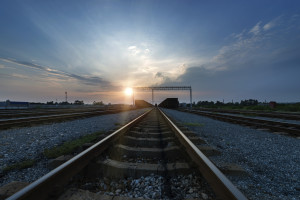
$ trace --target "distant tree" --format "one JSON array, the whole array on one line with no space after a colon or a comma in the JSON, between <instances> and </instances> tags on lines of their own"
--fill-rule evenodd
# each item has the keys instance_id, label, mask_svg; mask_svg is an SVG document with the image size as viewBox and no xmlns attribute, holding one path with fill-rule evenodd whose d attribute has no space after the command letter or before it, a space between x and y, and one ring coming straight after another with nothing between
<instances>
[{"instance_id":1,"label":"distant tree","mask_svg":"<svg viewBox=\"0 0 300 200\"><path fill-rule=\"evenodd\" d=\"M74 103L74 105L84 105L84 102L79 100L75 100Z\"/></svg>"},{"instance_id":2,"label":"distant tree","mask_svg":"<svg viewBox=\"0 0 300 200\"><path fill-rule=\"evenodd\" d=\"M242 100L240 104L244 106L254 105L258 105L258 100L250 99L246 100Z\"/></svg>"},{"instance_id":3,"label":"distant tree","mask_svg":"<svg viewBox=\"0 0 300 200\"><path fill-rule=\"evenodd\" d=\"M59 105L69 105L71 104L66 101L63 102L60 102Z\"/></svg>"},{"instance_id":4,"label":"distant tree","mask_svg":"<svg viewBox=\"0 0 300 200\"><path fill-rule=\"evenodd\" d=\"M49 105L54 105L54 102L52 101L50 101L45 104Z\"/></svg>"},{"instance_id":5,"label":"distant tree","mask_svg":"<svg viewBox=\"0 0 300 200\"><path fill-rule=\"evenodd\" d=\"M210 106L214 105L214 102L213 101L207 102L209 101L198 101L196 105L199 106Z\"/></svg>"},{"instance_id":6,"label":"distant tree","mask_svg":"<svg viewBox=\"0 0 300 200\"><path fill-rule=\"evenodd\" d=\"M233 102L229 102L225 104L231 106L235 104Z\"/></svg>"},{"instance_id":7,"label":"distant tree","mask_svg":"<svg viewBox=\"0 0 300 200\"><path fill-rule=\"evenodd\" d=\"M199 106L203 105L202 104L202 101L198 101L196 105Z\"/></svg>"},{"instance_id":8,"label":"distant tree","mask_svg":"<svg viewBox=\"0 0 300 200\"><path fill-rule=\"evenodd\" d=\"M94 105L104 105L104 103L102 101L98 102L94 101L93 104Z\"/></svg>"}]
</instances>

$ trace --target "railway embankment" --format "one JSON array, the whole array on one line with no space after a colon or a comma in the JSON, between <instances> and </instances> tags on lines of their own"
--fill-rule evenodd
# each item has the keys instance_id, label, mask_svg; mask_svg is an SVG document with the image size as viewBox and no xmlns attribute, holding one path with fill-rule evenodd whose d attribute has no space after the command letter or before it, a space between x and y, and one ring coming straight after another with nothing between
<instances>
[{"instance_id":1,"label":"railway embankment","mask_svg":"<svg viewBox=\"0 0 300 200\"><path fill-rule=\"evenodd\" d=\"M300 195L300 187L299 183L300 177L300 167L299 163L300 157L300 144L299 139L283 135L276 134L266 131L260 130L216 120L194 114L165 109L166 114L192 131L202 138L206 140L207 144L214 146L222 154L209 156L209 159L213 161L218 167L226 163L233 163L239 165L246 171L246 175L242 176L226 176L250 199L298 199Z\"/></svg>"},{"instance_id":2,"label":"railway embankment","mask_svg":"<svg viewBox=\"0 0 300 200\"><path fill-rule=\"evenodd\" d=\"M0 130L0 186L4 185L12 181L32 182L50 171L48 166L49 160L44 157L44 150L53 148L62 144L65 142L74 140L85 135L100 131L105 132L118 127L132 120L144 112L149 109L138 109L140 110L127 111L115 114L103 115L89 118L79 119L64 122L32 126L33 127L26 127L4 130ZM22 168L24 164L24 169L11 170L8 172L3 172L4 169L8 169L11 167ZM25 166L29 164L33 165L29 169Z\"/></svg>"},{"instance_id":3,"label":"railway embankment","mask_svg":"<svg viewBox=\"0 0 300 200\"><path fill-rule=\"evenodd\" d=\"M74 195L82 198L100 195L108 195L114 198L124 197L135 198L174 199L188 199L192 198L201 199L215 199L215 195L222 199L247 199L207 158L204 154L200 152L197 143L201 143L201 138L197 138L193 133L189 132L184 133L158 109L154 109L135 119L95 144L58 167L38 180L19 191L8 199L37 198L42 199L62 197L64 199L73 199ZM198 140L195 144L190 141Z\"/></svg>"}]
</instances>

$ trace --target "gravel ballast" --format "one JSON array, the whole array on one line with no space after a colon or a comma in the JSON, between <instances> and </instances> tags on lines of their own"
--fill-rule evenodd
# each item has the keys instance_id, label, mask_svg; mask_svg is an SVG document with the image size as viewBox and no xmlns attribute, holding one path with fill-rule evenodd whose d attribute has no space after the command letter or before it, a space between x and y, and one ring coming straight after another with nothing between
<instances>
[{"instance_id":1,"label":"gravel ballast","mask_svg":"<svg viewBox=\"0 0 300 200\"><path fill-rule=\"evenodd\" d=\"M125 178L116 180L107 178L101 178L91 183L86 183L79 188L86 190L92 191L96 193L101 194L112 196L119 196L131 198L154 199L175 199L179 200L184 199L201 199L206 200L211 199L215 199L215 196L207 194L207 184L200 176L195 174L183 175L179 175L172 177L165 177L157 175L151 174L151 175L134 179L130 177Z\"/></svg>"},{"instance_id":2,"label":"gravel ballast","mask_svg":"<svg viewBox=\"0 0 300 200\"><path fill-rule=\"evenodd\" d=\"M191 130L207 141L208 144L214 146L223 153L219 156L208 157L216 164L229 163L233 163L241 166L246 170L247 175L242 177L232 176L227 177L250 199L300 199L300 143L299 139L287 136L275 134L270 132L258 130L234 124L215 120L194 114L182 112L174 110L164 109L167 115L178 122L184 124ZM188 125L188 123L201 124L201 126Z\"/></svg>"},{"instance_id":3,"label":"gravel ballast","mask_svg":"<svg viewBox=\"0 0 300 200\"><path fill-rule=\"evenodd\" d=\"M219 114L223 115L236 116L240 116L248 118L259 119L270 121L280 122L285 123L296 124L300 124L300 121L298 120L291 120L276 118L267 117L255 116L243 115L239 114L225 113L216 113Z\"/></svg>"},{"instance_id":4,"label":"gravel ballast","mask_svg":"<svg viewBox=\"0 0 300 200\"><path fill-rule=\"evenodd\" d=\"M111 114L76 120L37 126L12 129L0 131L0 186L1 186L12 181L19 181L32 182L49 171L47 167L47 160L42 155L43 151L61 144L64 142L73 140L78 138L81 136L93 133L99 131L105 132L125 124L143 113L149 109L137 109L139 110L127 111L115 114ZM28 159L39 160L39 161L34 167L16 171L16 170L8 173L1 177L1 172L5 167Z\"/></svg>"}]
</instances>

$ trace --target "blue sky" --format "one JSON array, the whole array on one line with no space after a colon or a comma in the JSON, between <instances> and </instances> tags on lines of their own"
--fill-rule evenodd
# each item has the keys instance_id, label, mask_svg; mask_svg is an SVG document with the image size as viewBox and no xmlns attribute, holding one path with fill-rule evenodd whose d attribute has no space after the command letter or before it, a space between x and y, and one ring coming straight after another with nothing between
<instances>
[{"instance_id":1,"label":"blue sky","mask_svg":"<svg viewBox=\"0 0 300 200\"><path fill-rule=\"evenodd\" d=\"M239 101L243 99L253 98L263 101L295 102L300 100L299 88L300 84L300 1L295 1L177 1L115 1L111 0L103 1L30 1L2 0L0 10L0 101L6 100L39 101L64 101L64 92L68 91L70 102L79 99L87 102L100 101L118 103L130 103L130 97L126 97L123 92L124 88L133 86L192 85L194 101L203 100L212 100ZM172 93L157 95L156 102L168 97L180 97L180 101L187 101L189 96L184 93ZM137 98L151 99L151 94L136 94Z\"/></svg>"}]
</instances>

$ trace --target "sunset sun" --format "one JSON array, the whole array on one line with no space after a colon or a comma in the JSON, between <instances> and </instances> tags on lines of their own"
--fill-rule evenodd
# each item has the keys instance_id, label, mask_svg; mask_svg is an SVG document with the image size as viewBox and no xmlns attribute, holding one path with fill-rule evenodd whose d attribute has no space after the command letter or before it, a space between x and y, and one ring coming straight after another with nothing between
<instances>
[{"instance_id":1,"label":"sunset sun","mask_svg":"<svg viewBox=\"0 0 300 200\"><path fill-rule=\"evenodd\" d=\"M131 96L133 92L133 89L131 88L127 88L125 89L125 93L127 96Z\"/></svg>"}]
</instances>

